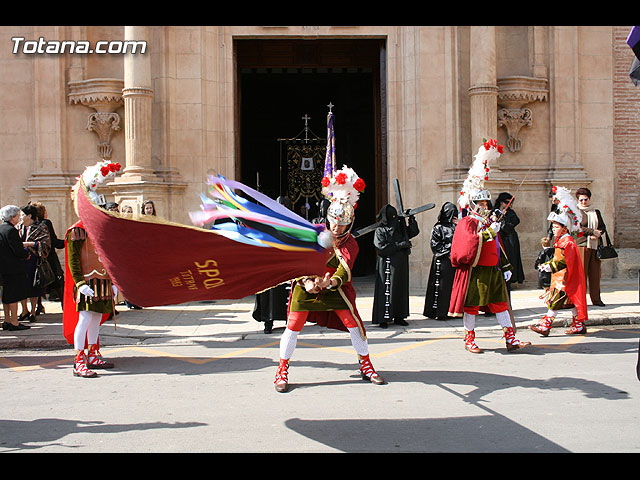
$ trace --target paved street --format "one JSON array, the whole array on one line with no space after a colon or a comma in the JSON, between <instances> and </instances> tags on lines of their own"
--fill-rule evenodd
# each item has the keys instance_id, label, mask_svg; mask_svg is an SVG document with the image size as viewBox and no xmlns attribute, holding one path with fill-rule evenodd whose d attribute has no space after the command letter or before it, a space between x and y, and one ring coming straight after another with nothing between
<instances>
[{"instance_id":1,"label":"paved street","mask_svg":"<svg viewBox=\"0 0 640 480\"><path fill-rule=\"evenodd\" d=\"M102 326L103 354L117 365L94 379L81 379L71 376L72 348L53 342L62 333L55 303L46 302L47 314L31 328L31 346L14 346L7 331L0 332L0 382L12 408L0 414L0 452L591 452L640 452L640 383L636 375L639 337L637 283L627 282L622 285L610 283L602 297L608 307L589 309L592 323L586 336L565 336L563 326L556 326L549 337L543 339L525 327L541 313L536 290L515 290L512 297L521 339L533 342L532 347L508 354L494 318L479 318L477 342L486 352L477 356L463 350L461 320L439 322L423 318L420 292L411 297L410 326L383 330L370 324L371 285L359 285L359 308L366 321L373 365L389 382L381 387L362 381L356 372L356 358L347 335L308 324L303 331L290 367L290 392L278 395L272 386L278 358L278 345L284 322L277 322L273 335L263 334L262 325L251 318L252 298L120 312L116 327L109 323Z\"/></svg>"}]
</instances>

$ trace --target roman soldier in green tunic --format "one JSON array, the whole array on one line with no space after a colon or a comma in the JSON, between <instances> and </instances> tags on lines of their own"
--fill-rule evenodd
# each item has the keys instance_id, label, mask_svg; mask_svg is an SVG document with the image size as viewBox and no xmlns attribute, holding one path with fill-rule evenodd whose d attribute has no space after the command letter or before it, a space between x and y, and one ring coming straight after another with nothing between
<instances>
[{"instance_id":1,"label":"roman soldier in green tunic","mask_svg":"<svg viewBox=\"0 0 640 480\"><path fill-rule=\"evenodd\" d=\"M365 183L357 176L353 170L345 166L332 177L323 179L323 193L332 201L327 211L327 228L333 237L333 245L330 250L324 276L302 277L295 281L289 301L287 325L280 342L280 360L274 383L277 392L286 392L289 386L288 377L289 362L297 343L297 337L306 322L316 323L323 326L348 332L353 346L358 355L361 377L375 384L381 384L385 381L374 369L370 360L365 327L356 307L355 292L352 282L352 272L359 248L357 243L351 232L355 216L355 206Z\"/></svg>"},{"instance_id":2,"label":"roman soldier in green tunic","mask_svg":"<svg viewBox=\"0 0 640 480\"><path fill-rule=\"evenodd\" d=\"M495 216L491 216L491 192L484 188L484 181L488 179L490 161L499 157L503 147L494 140L490 140L480 147L463 186L458 203L467 214L457 224L452 243L451 254L451 264L456 268L449 311L450 316L462 316L465 329L465 347L469 352L476 353L482 352L475 342L475 320L480 310L493 313L503 329L507 350L511 352L531 344L515 339L515 330L506 285L511 275L512 268L503 250L499 234L500 224Z\"/></svg>"}]
</instances>

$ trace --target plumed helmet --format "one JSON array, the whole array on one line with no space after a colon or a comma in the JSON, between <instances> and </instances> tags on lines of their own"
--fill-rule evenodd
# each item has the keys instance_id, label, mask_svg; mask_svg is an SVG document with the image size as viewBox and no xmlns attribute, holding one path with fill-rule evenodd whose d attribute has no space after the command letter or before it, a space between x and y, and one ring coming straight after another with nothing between
<instances>
[{"instance_id":1,"label":"plumed helmet","mask_svg":"<svg viewBox=\"0 0 640 480\"><path fill-rule=\"evenodd\" d=\"M495 138L485 142L480 146L461 189L458 201L459 207L471 210L475 210L477 201L485 200L490 201L491 197L490 191L484 188L484 183L488 179L490 171L490 162L500 157L503 151L503 146L498 144Z\"/></svg>"},{"instance_id":2,"label":"plumed helmet","mask_svg":"<svg viewBox=\"0 0 640 480\"><path fill-rule=\"evenodd\" d=\"M552 211L548 216L547 220L561 224L567 228L569 232L574 232L579 230L582 219L582 214L575 199L571 194L570 190L565 187L559 186L554 186L552 189L553 195L552 199L556 207L556 211Z\"/></svg>"},{"instance_id":3,"label":"plumed helmet","mask_svg":"<svg viewBox=\"0 0 640 480\"><path fill-rule=\"evenodd\" d=\"M341 225L351 225L355 218L355 210L361 192L363 192L365 187L365 183L356 173L353 169L344 165L341 169L334 172L333 175L323 177L322 182L322 193L330 202L327 212L327 220L333 223Z\"/></svg>"}]
</instances>

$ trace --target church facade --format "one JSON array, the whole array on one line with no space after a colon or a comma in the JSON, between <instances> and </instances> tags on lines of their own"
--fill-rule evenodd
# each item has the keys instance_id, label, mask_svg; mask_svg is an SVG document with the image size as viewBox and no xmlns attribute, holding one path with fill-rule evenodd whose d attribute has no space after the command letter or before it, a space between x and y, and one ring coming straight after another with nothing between
<instances>
[{"instance_id":1,"label":"church facade","mask_svg":"<svg viewBox=\"0 0 640 480\"><path fill-rule=\"evenodd\" d=\"M527 279L535 282L533 264L546 230L551 186L590 187L594 203L601 211L621 258L604 262L604 276L628 276L638 270L640 246L638 179L640 139L640 93L627 76L634 54L624 41L632 27L615 26L0 26L0 72L0 205L42 201L59 234L77 219L68 195L82 169L104 158L122 163L124 170L100 193L139 212L143 200L153 200L161 217L189 224L189 211L198 210L207 175L218 174L241 181L274 197L290 193L295 175L286 153L289 144L326 141L328 112L335 114L336 164L353 166L367 184L358 212L360 227L373 223L377 212L387 203L397 205L394 184L397 179L405 209L434 202L436 207L416 216L422 233L415 238L410 261L412 287L425 288L431 259L429 236L443 202L456 200L472 159L484 139L494 138L505 147L486 184L495 197L504 190L516 195L513 206L522 223L517 227ZM370 235L361 237L361 274L369 274L374 263ZM307 195L296 208L299 214L309 215L317 199Z\"/></svg>"}]
</instances>

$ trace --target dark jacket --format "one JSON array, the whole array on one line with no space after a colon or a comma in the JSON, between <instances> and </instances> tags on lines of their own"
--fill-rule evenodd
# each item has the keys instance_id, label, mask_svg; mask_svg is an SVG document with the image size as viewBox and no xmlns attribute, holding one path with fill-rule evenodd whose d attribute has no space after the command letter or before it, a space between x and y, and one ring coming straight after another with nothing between
<instances>
[{"instance_id":1,"label":"dark jacket","mask_svg":"<svg viewBox=\"0 0 640 480\"><path fill-rule=\"evenodd\" d=\"M29 252L24 248L17 229L11 224L3 221L0 225L0 275L9 275L18 274L24 272L26 268L26 259Z\"/></svg>"}]
</instances>

